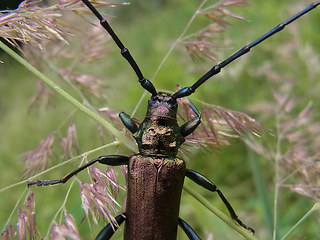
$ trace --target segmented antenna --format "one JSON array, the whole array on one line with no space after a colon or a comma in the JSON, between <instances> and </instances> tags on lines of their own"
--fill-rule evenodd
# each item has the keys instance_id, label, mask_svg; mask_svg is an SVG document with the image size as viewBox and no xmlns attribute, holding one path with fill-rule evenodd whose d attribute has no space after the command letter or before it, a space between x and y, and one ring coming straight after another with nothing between
<instances>
[{"instance_id":1,"label":"segmented antenna","mask_svg":"<svg viewBox=\"0 0 320 240\"><path fill-rule=\"evenodd\" d=\"M320 4L320 1L318 1L313 3L301 11L284 22L278 25L248 45L245 46L228 58L212 68L197 81L190 87L186 87L181 89L175 93L172 97L176 99L188 96L195 92L196 89L207 80L213 76L219 73L223 67L227 66L230 63L250 51L250 49L259 44L263 41L267 39L278 32L284 29L287 25L291 23L297 19L315 8Z\"/></svg>"},{"instance_id":2,"label":"segmented antenna","mask_svg":"<svg viewBox=\"0 0 320 240\"><path fill-rule=\"evenodd\" d=\"M90 0L82 0L82 1L93 13L99 20L104 29L108 32L121 51L121 55L127 60L135 72L138 77L140 83L142 87L152 94L154 97L157 93L157 92L155 88L151 82L143 76L142 72L141 71L136 62L132 56L129 51L123 44L119 38L113 30L107 21L101 15L97 10L89 1Z\"/></svg>"}]
</instances>

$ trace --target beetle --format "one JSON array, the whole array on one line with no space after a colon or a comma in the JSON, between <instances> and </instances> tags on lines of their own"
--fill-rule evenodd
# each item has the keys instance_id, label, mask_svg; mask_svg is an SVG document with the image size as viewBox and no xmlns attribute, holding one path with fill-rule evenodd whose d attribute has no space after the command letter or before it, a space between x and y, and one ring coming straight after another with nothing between
<instances>
[{"instance_id":1,"label":"beetle","mask_svg":"<svg viewBox=\"0 0 320 240\"><path fill-rule=\"evenodd\" d=\"M77 169L61 179L55 180L40 180L28 182L28 186L48 186L67 182L74 175L97 162L113 166L128 165L128 192L126 212L116 217L117 224L113 223L108 224L99 234L96 239L110 239L119 225L126 221L125 230L125 239L176 239L178 224L191 240L200 239L193 229L183 220L179 216L179 208L182 188L185 176L201 186L213 192L217 192L219 196L227 208L232 218L242 227L253 233L253 229L242 222L238 217L228 201L214 183L200 173L186 168L184 161L176 157L179 148L187 136L193 132L201 122L201 114L193 103L189 101L190 106L196 116L181 126L178 125L176 118L178 105L177 99L190 96L200 86L211 77L219 73L221 69L248 52L254 47L283 29L289 24L318 6L320 1L315 2L251 43L245 46L224 61L214 66L197 81L192 86L183 88L172 94L157 91L151 82L144 77L133 57L107 22L88 0L82 0L98 19L120 49L122 55L129 63L135 72L142 87L151 94L148 104L146 116L142 123L138 126L130 116L123 112L118 115L125 127L131 132L137 143L139 152L131 156L115 155L100 156Z\"/></svg>"}]
</instances>

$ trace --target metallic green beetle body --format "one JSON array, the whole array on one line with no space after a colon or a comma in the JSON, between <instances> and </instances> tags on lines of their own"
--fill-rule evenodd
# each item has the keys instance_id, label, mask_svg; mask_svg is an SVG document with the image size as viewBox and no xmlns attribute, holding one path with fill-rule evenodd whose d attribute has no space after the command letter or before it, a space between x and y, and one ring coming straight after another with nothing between
<instances>
[{"instance_id":1,"label":"metallic green beetle body","mask_svg":"<svg viewBox=\"0 0 320 240\"><path fill-rule=\"evenodd\" d=\"M186 167L184 161L176 157L180 145L184 142L184 138L181 133L176 119L177 109L177 101L169 94L160 92L153 96L149 99L147 113L145 119L140 125L136 133L133 135L137 142L139 150L139 154L130 157L128 168L128 184L127 207L126 214L127 218L125 230L125 239L156 240L161 240L165 239L172 240L176 239L179 214L179 210L182 188L186 171Z\"/></svg>"}]
</instances>

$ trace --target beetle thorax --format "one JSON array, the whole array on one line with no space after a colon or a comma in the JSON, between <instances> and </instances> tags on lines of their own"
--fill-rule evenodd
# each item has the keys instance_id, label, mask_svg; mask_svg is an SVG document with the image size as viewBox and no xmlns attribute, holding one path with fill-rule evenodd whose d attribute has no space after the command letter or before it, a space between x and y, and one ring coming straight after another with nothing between
<instances>
[{"instance_id":1,"label":"beetle thorax","mask_svg":"<svg viewBox=\"0 0 320 240\"><path fill-rule=\"evenodd\" d=\"M134 135L138 144L139 152L144 155L155 155L170 156L175 157L181 144L184 142L184 139L180 133L180 128L177 123L176 117L177 111L177 104L176 100L172 98L170 94L160 92L156 95L151 97L148 102L148 107L146 117L140 125L138 130Z\"/></svg>"}]
</instances>

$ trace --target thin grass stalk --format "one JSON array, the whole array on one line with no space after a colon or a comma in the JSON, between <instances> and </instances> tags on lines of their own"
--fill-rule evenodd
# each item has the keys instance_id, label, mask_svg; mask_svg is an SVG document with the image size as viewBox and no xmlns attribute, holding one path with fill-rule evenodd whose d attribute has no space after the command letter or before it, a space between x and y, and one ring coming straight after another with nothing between
<instances>
[{"instance_id":1,"label":"thin grass stalk","mask_svg":"<svg viewBox=\"0 0 320 240\"><path fill-rule=\"evenodd\" d=\"M293 226L284 237L281 238L281 240L283 240L287 239L288 236L302 223L313 213L316 211L320 210L320 201L319 201L317 202L316 202L308 212Z\"/></svg>"},{"instance_id":2,"label":"thin grass stalk","mask_svg":"<svg viewBox=\"0 0 320 240\"><path fill-rule=\"evenodd\" d=\"M76 180L77 179L73 178L70 185L69 186L63 202L60 207L56 212L56 213L53 217L51 221L49 226L53 226L53 225L58 217L58 216L63 210L66 214L66 204L72 188ZM44 238L45 239L49 239L50 234L51 230L51 227L49 227ZM79 165L80 167L83 163L84 158Z\"/></svg>"},{"instance_id":3,"label":"thin grass stalk","mask_svg":"<svg viewBox=\"0 0 320 240\"><path fill-rule=\"evenodd\" d=\"M12 210L12 211L7 221L1 230L2 233L5 229L7 225L8 226L10 222L10 221L17 209L21 201L23 196L25 196L25 194L27 190L26 188L21 194L14 207Z\"/></svg>"},{"instance_id":4,"label":"thin grass stalk","mask_svg":"<svg viewBox=\"0 0 320 240\"><path fill-rule=\"evenodd\" d=\"M274 213L273 232L273 240L277 240L278 238L278 207L279 187L279 183L280 179L279 172L279 167L281 155L281 148L282 140L281 142L282 136L279 135L279 131L278 132L276 149L275 162L275 168L274 173L275 171L275 187L274 192L275 190L274 197ZM276 115L276 128L279 130L279 124L280 126L279 120Z\"/></svg>"}]
</instances>

